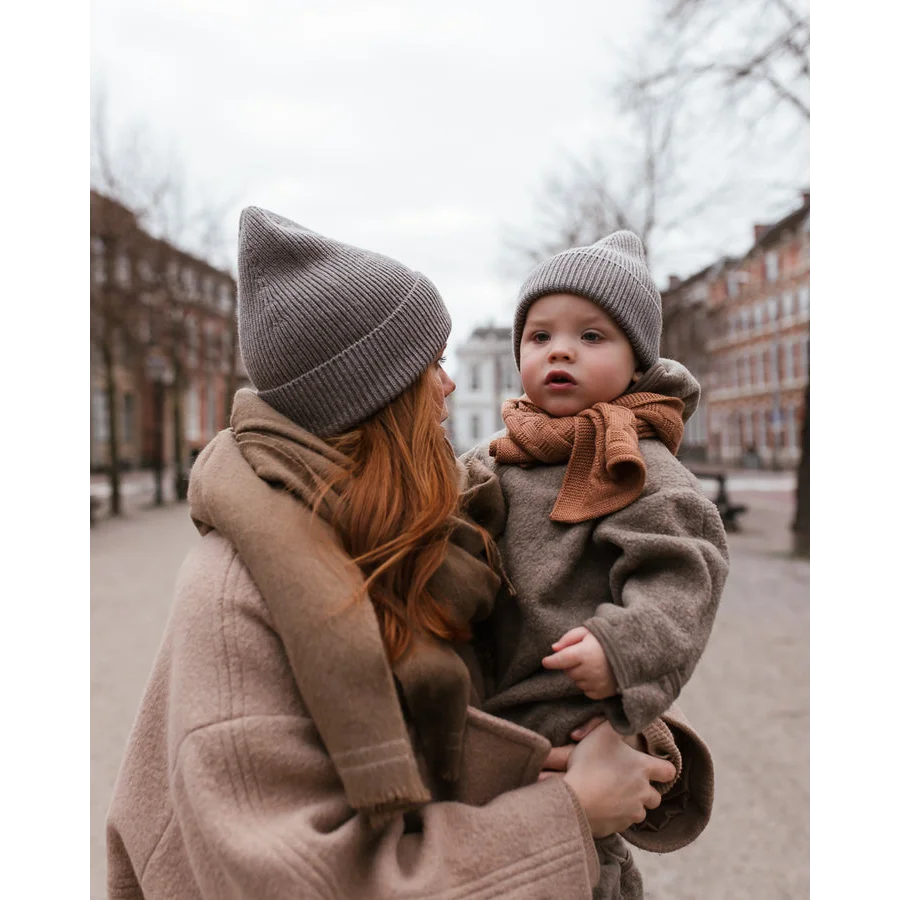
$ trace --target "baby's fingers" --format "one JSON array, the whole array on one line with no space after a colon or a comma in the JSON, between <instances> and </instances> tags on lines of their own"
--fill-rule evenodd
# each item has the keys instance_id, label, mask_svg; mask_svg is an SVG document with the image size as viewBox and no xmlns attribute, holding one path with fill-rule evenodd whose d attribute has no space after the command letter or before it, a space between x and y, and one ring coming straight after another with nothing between
<instances>
[{"instance_id":1,"label":"baby's fingers","mask_svg":"<svg viewBox=\"0 0 900 900\"><path fill-rule=\"evenodd\" d=\"M580 653L577 646L573 647L569 647L547 656L542 659L543 666L548 669L563 670L572 668L582 662Z\"/></svg>"},{"instance_id":2,"label":"baby's fingers","mask_svg":"<svg viewBox=\"0 0 900 900\"><path fill-rule=\"evenodd\" d=\"M578 626L565 633L563 636L551 645L554 651L558 651L566 647L580 642L590 632L583 626Z\"/></svg>"},{"instance_id":3,"label":"baby's fingers","mask_svg":"<svg viewBox=\"0 0 900 900\"><path fill-rule=\"evenodd\" d=\"M578 727L571 732L571 736L574 740L579 741L585 737L597 727L605 721L605 718L595 716L582 725Z\"/></svg>"}]
</instances>

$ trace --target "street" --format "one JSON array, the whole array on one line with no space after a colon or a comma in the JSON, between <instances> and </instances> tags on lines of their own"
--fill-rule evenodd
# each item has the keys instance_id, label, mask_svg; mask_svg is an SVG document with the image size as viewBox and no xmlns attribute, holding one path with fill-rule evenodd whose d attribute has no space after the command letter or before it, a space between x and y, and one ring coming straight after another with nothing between
<instances>
[{"instance_id":1,"label":"street","mask_svg":"<svg viewBox=\"0 0 900 900\"><path fill-rule=\"evenodd\" d=\"M681 698L682 708L711 747L716 765L716 797L711 824L694 845L662 857L635 851L649 900L776 900L809 896L809 563L788 557L793 496L784 477L774 484L770 473L749 474L735 483L732 500L749 505L741 533L730 535L731 572L708 649ZM179 564L198 537L183 503L156 508L129 507L125 519L100 519L91 532L92 715L91 720L91 900L105 899L104 820L119 762L166 620Z\"/></svg>"}]
</instances>

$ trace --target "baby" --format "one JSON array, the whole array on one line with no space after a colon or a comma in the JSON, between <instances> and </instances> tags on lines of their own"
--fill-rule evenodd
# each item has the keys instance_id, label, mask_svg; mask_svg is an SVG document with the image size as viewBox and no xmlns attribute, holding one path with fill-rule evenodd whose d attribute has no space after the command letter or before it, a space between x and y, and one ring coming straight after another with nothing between
<instances>
[{"instance_id":1,"label":"baby","mask_svg":"<svg viewBox=\"0 0 900 900\"><path fill-rule=\"evenodd\" d=\"M700 385L681 364L658 358L662 323L661 299L647 267L641 242L634 234L621 230L592 245L565 250L534 268L521 289L514 320L513 349L526 395L502 405L506 431L461 457L468 475L467 501L471 516L494 535L510 585L475 636L485 678L484 709L543 734L555 746L565 745L591 718L604 717L623 735L640 734L669 709L693 671L707 643L727 573L727 544L719 513L689 471L675 457L687 419L696 408Z\"/></svg>"}]
</instances>

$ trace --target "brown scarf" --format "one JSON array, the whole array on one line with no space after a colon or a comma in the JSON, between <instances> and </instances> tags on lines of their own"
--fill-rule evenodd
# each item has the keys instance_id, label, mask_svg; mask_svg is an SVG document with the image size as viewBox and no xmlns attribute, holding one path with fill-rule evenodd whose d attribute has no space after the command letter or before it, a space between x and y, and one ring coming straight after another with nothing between
<instances>
[{"instance_id":1,"label":"brown scarf","mask_svg":"<svg viewBox=\"0 0 900 900\"><path fill-rule=\"evenodd\" d=\"M410 650L390 669L374 610L368 598L349 604L364 576L345 553L328 522L330 509L327 499L316 517L308 505L335 467L350 464L337 451L276 412L252 391L240 390L235 397L231 429L220 433L203 451L192 472L189 495L192 516L203 534L212 527L230 539L266 600L304 701L343 783L350 805L378 822L432 799L422 780L397 691L398 684L432 779L451 781L457 778L471 682L465 665L449 644L424 635L417 635ZM429 583L430 589L462 620L484 617L490 610L501 579L472 553L481 539L475 529L456 519L446 561Z\"/></svg>"},{"instance_id":2,"label":"brown scarf","mask_svg":"<svg viewBox=\"0 0 900 900\"><path fill-rule=\"evenodd\" d=\"M500 463L527 467L538 463L557 464L569 460L561 489L550 516L553 521L572 524L600 517L622 509L640 496L646 477L646 468L638 443L639 438L657 438L674 454L683 438L683 400L655 393L640 392L622 396L609 403L599 403L573 416L553 417L524 398L508 400L503 404L502 413L508 435L491 442L489 453Z\"/></svg>"}]
</instances>

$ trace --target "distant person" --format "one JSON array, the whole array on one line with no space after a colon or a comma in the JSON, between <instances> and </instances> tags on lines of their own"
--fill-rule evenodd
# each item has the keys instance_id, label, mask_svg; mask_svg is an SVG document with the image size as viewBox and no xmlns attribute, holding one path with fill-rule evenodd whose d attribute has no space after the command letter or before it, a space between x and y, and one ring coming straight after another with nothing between
<instances>
[{"instance_id":1,"label":"distant person","mask_svg":"<svg viewBox=\"0 0 900 900\"><path fill-rule=\"evenodd\" d=\"M618 897L618 884L603 884L594 841L638 823L662 804L657 786L677 778L675 765L632 748L607 724L576 744L553 750L542 736L479 710L481 678L467 643L471 619L488 616L502 579L491 565L496 549L483 529L459 517L459 471L441 424L452 385L441 360L451 319L433 283L390 258L333 241L266 210L250 206L240 215L238 320L242 355L255 389L238 391L230 427L207 446L191 470L189 509L203 537L182 566L169 622L128 743L108 817L108 898L240 898L244 900L316 898L559 898ZM685 790L711 792L705 745L688 729L674 731L680 754L701 760L689 779L686 766L665 807L674 823L692 818Z\"/></svg>"},{"instance_id":2,"label":"distant person","mask_svg":"<svg viewBox=\"0 0 900 900\"><path fill-rule=\"evenodd\" d=\"M506 432L477 446L461 457L469 472L468 513L495 536L511 589L495 605L485 624L475 626L487 686L484 710L540 733L557 746L585 733L599 717L624 736L645 732L676 700L707 644L728 570L727 543L718 511L676 456L686 421L697 405L700 386L680 363L658 358L662 323L661 302L637 235L621 230L591 245L561 252L534 268L521 288L514 317L513 349L526 394L502 404ZM681 825L663 811L627 835L633 843L660 851L683 845ZM598 844L602 864L621 865L622 897L641 897L640 878L621 839L614 837ZM650 750L663 751L665 738Z\"/></svg>"}]
</instances>

